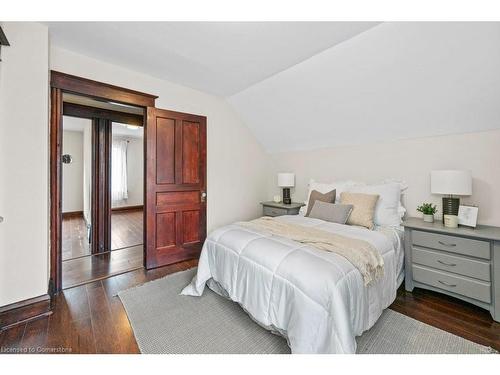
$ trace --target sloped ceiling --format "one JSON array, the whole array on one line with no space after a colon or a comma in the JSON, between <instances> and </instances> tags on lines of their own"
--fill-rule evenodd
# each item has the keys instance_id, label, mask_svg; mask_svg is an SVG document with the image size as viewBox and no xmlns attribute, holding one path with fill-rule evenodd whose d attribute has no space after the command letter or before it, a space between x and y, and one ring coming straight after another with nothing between
<instances>
[{"instance_id":1,"label":"sloped ceiling","mask_svg":"<svg viewBox=\"0 0 500 375\"><path fill-rule=\"evenodd\" d=\"M52 44L168 80L225 97L268 152L312 149L408 138L481 131L500 127L500 23L355 23L349 22L305 23L48 23Z\"/></svg>"},{"instance_id":2,"label":"sloped ceiling","mask_svg":"<svg viewBox=\"0 0 500 375\"><path fill-rule=\"evenodd\" d=\"M350 38L378 24L373 22L171 22L48 22L51 44L102 60L210 93L225 96L234 94L256 83L296 64L318 53Z\"/></svg>"},{"instance_id":3,"label":"sloped ceiling","mask_svg":"<svg viewBox=\"0 0 500 375\"><path fill-rule=\"evenodd\" d=\"M500 23L384 23L371 29L269 78L229 98L230 102L268 151L273 152L319 148L397 139L479 131L500 128Z\"/></svg>"}]
</instances>

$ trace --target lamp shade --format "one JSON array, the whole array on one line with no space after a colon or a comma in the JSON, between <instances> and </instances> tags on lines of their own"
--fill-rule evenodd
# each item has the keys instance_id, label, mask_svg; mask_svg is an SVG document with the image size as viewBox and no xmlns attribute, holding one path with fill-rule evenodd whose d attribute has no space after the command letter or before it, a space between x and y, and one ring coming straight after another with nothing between
<instances>
[{"instance_id":1,"label":"lamp shade","mask_svg":"<svg viewBox=\"0 0 500 375\"><path fill-rule=\"evenodd\" d=\"M279 173L278 176L278 186L281 187L293 187L295 182L295 177L294 173Z\"/></svg>"},{"instance_id":2,"label":"lamp shade","mask_svg":"<svg viewBox=\"0 0 500 375\"><path fill-rule=\"evenodd\" d=\"M472 181L471 172L466 170L436 170L431 172L431 194L445 194L466 196L472 194Z\"/></svg>"}]
</instances>

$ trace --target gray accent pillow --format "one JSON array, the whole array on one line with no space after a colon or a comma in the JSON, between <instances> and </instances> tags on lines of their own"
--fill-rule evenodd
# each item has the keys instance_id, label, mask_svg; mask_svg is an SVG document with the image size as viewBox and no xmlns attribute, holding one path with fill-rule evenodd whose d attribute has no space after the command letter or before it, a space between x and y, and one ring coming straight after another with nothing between
<instances>
[{"instance_id":1,"label":"gray accent pillow","mask_svg":"<svg viewBox=\"0 0 500 375\"><path fill-rule=\"evenodd\" d=\"M353 209L353 205L349 204L341 204L327 203L319 201L316 201L308 217L319 219L330 222L342 224L346 223Z\"/></svg>"},{"instance_id":2,"label":"gray accent pillow","mask_svg":"<svg viewBox=\"0 0 500 375\"><path fill-rule=\"evenodd\" d=\"M335 202L336 194L336 189L335 189L331 191L323 194L316 190L313 190L310 195L307 208L307 211L305 215L307 217L310 213L316 201L319 201L329 203L333 203Z\"/></svg>"}]
</instances>

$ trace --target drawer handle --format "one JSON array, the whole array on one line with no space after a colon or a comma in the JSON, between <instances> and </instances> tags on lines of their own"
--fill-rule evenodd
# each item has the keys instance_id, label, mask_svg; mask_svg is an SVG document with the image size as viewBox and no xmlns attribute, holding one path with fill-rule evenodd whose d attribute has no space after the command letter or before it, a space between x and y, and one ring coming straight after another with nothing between
<instances>
[{"instance_id":1,"label":"drawer handle","mask_svg":"<svg viewBox=\"0 0 500 375\"><path fill-rule=\"evenodd\" d=\"M458 285L454 284L449 284L440 280L438 280L440 284L441 282L441 284L446 286L449 287L455 287Z\"/></svg>"},{"instance_id":2,"label":"drawer handle","mask_svg":"<svg viewBox=\"0 0 500 375\"><path fill-rule=\"evenodd\" d=\"M438 241L438 243L444 246L451 247L455 247L456 245L457 244L451 243L447 243L440 241Z\"/></svg>"},{"instance_id":3,"label":"drawer handle","mask_svg":"<svg viewBox=\"0 0 500 375\"><path fill-rule=\"evenodd\" d=\"M441 264L446 266L455 267L456 265L457 264L451 263L447 263L443 261L439 260L436 261Z\"/></svg>"}]
</instances>

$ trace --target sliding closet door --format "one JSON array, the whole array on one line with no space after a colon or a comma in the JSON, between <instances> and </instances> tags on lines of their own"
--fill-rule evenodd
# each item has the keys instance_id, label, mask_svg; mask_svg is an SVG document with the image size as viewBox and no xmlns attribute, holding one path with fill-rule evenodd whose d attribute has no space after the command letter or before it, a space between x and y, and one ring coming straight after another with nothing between
<instances>
[{"instance_id":1,"label":"sliding closet door","mask_svg":"<svg viewBox=\"0 0 500 375\"><path fill-rule=\"evenodd\" d=\"M146 267L149 269L197 257L206 236L206 117L163 110L149 107L147 113L146 136L146 176L145 231Z\"/></svg>"}]
</instances>

